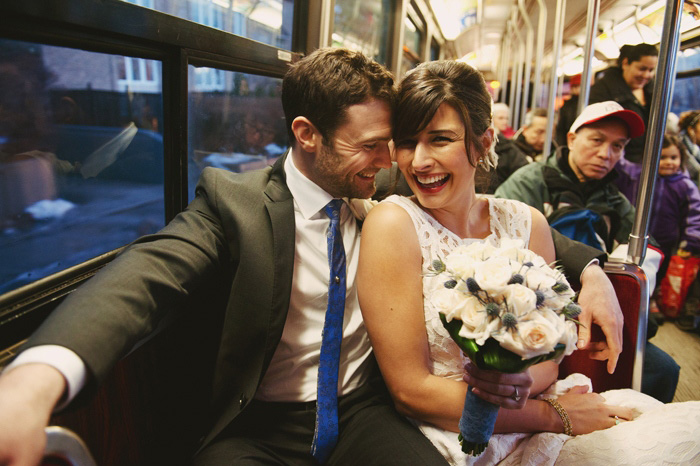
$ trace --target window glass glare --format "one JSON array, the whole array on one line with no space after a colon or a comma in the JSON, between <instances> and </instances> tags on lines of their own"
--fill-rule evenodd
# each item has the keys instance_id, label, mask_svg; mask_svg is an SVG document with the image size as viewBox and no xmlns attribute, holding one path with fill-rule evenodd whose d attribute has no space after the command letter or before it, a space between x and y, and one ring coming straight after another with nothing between
<instances>
[{"instance_id":1,"label":"window glass glare","mask_svg":"<svg viewBox=\"0 0 700 466\"><path fill-rule=\"evenodd\" d=\"M189 66L190 77L188 106L189 144L189 162L188 167L189 199L194 198L194 190L201 171L208 166L220 168L236 172L243 172L265 167L275 162L287 150L288 142L280 96L281 79L201 67Z\"/></svg>"},{"instance_id":2,"label":"window glass glare","mask_svg":"<svg viewBox=\"0 0 700 466\"><path fill-rule=\"evenodd\" d=\"M294 0L122 0L153 9L211 27L255 40L270 45L284 49L291 50L292 29Z\"/></svg>"},{"instance_id":3,"label":"window glass glare","mask_svg":"<svg viewBox=\"0 0 700 466\"><path fill-rule=\"evenodd\" d=\"M0 294L15 289L124 245L142 235L156 231L164 224L161 64L155 61L10 40L0 40L0 258Z\"/></svg>"},{"instance_id":4,"label":"window glass glare","mask_svg":"<svg viewBox=\"0 0 700 466\"><path fill-rule=\"evenodd\" d=\"M334 31L332 37L332 45L361 51L384 65L388 65L388 45L391 4L390 0L336 0L335 5Z\"/></svg>"}]
</instances>

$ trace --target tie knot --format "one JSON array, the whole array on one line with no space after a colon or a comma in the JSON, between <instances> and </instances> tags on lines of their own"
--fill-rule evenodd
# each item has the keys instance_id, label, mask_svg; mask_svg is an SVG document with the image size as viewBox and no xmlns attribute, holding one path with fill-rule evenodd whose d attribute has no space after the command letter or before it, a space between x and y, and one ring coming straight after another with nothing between
<instances>
[{"instance_id":1,"label":"tie knot","mask_svg":"<svg viewBox=\"0 0 700 466\"><path fill-rule=\"evenodd\" d=\"M332 199L323 209L326 214L331 220L335 220L339 219L340 215L340 210L343 203L343 199Z\"/></svg>"}]
</instances>

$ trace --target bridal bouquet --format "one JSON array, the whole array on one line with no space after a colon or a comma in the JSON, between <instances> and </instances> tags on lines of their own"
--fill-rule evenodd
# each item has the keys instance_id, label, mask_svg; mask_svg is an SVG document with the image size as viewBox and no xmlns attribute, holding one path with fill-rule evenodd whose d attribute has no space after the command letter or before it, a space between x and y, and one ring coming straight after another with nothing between
<instances>
[{"instance_id":1,"label":"bridal bouquet","mask_svg":"<svg viewBox=\"0 0 700 466\"><path fill-rule=\"evenodd\" d=\"M581 309L573 300L575 295L564 276L559 270L551 268L542 257L525 248L522 240L503 239L497 248L488 242L478 242L456 248L443 260L434 260L429 268L439 278L428 299L429 305L438 311L443 324L460 348L479 368L510 373L520 372L532 365L550 359L560 359L574 351L577 338L575 320ZM472 393L470 387L459 424L462 449L465 453L477 456L485 449L492 434L499 407L483 400Z\"/></svg>"}]
</instances>

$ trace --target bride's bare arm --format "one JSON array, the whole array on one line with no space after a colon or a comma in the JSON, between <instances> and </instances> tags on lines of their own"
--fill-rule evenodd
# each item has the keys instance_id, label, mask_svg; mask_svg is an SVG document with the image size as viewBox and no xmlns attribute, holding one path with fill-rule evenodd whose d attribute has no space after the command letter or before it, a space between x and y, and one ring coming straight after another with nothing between
<instances>
[{"instance_id":1,"label":"bride's bare arm","mask_svg":"<svg viewBox=\"0 0 700 466\"><path fill-rule=\"evenodd\" d=\"M357 278L359 298L365 323L381 370L398 410L405 415L431 423L451 431L457 431L467 389L466 383L432 375L430 371L429 345L426 333L423 305L420 246L412 221L401 207L387 203L374 207L363 225L360 259ZM497 432L558 431L559 416L548 404L529 399L522 410L502 409L496 426ZM514 407L517 403L509 397L514 393L513 383L523 383L521 374L502 374L500 379L489 385L490 396L498 404ZM519 390L521 396L528 397L530 387L526 386L527 391Z\"/></svg>"}]
</instances>

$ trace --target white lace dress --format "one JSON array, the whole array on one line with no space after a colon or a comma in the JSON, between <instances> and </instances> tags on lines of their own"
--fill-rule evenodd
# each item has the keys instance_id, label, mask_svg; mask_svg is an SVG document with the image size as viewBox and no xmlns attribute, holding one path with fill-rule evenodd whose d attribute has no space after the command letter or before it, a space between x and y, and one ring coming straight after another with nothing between
<instances>
[{"instance_id":1,"label":"white lace dress","mask_svg":"<svg viewBox=\"0 0 700 466\"><path fill-rule=\"evenodd\" d=\"M635 408L640 415L632 422L626 422L609 429L575 437L552 433L526 434L498 434L493 436L486 451L476 459L462 453L456 434L420 421L414 421L451 464L460 465L468 464L487 465L500 463L509 465L600 464L700 464L700 402L679 403L666 405L652 398L632 390L613 390L602 394L608 403ZM488 198L490 218L490 235L485 239L461 239L420 208L409 198L394 195L384 200L403 207L411 217L419 239L423 262L423 291L425 297L438 278L426 273L432 260L438 257L444 258L458 245L487 240L498 246L501 238L518 238L529 244L531 225L531 214L528 206L518 201L504 199ZM465 357L444 328L437 313L426 299L424 306L426 328L430 349L431 374L457 380L462 380ZM548 394L562 394L575 385L590 385L590 379L580 374L573 374L566 379L559 381L547 390Z\"/></svg>"}]
</instances>

